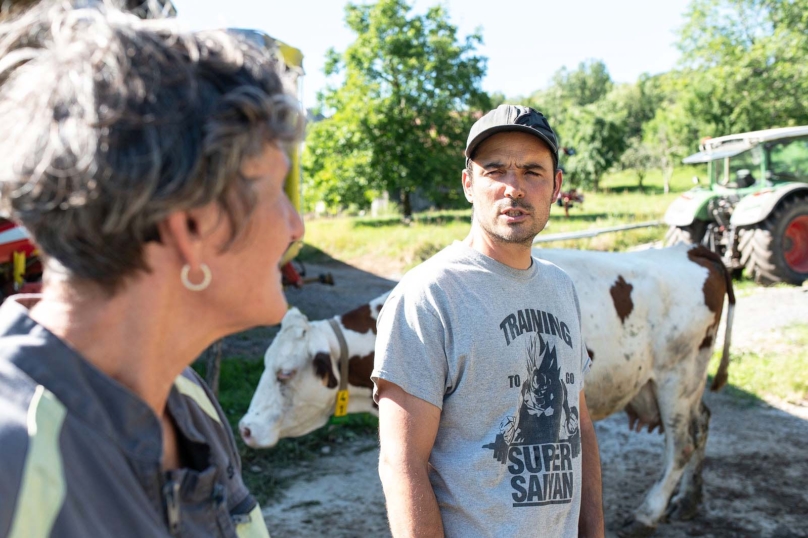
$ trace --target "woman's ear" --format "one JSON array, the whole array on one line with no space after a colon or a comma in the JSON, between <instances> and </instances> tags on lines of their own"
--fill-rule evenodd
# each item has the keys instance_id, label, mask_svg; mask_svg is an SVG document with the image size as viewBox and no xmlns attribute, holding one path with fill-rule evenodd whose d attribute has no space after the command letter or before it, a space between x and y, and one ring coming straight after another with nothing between
<instances>
[{"instance_id":1,"label":"woman's ear","mask_svg":"<svg viewBox=\"0 0 808 538\"><path fill-rule=\"evenodd\" d=\"M170 214L158 225L158 229L162 243L168 248L175 250L177 256L183 264L188 264L193 271L202 263L206 262L204 256L210 256L211 251L217 251L226 239L220 237L226 228L227 219L223 218L221 210L216 201L205 206L188 210L177 211Z\"/></svg>"},{"instance_id":2,"label":"woman's ear","mask_svg":"<svg viewBox=\"0 0 808 538\"><path fill-rule=\"evenodd\" d=\"M191 211L177 211L168 215L158 226L162 244L166 247L174 250L181 263L190 265L192 269L197 268L201 262L203 244L198 220Z\"/></svg>"}]
</instances>

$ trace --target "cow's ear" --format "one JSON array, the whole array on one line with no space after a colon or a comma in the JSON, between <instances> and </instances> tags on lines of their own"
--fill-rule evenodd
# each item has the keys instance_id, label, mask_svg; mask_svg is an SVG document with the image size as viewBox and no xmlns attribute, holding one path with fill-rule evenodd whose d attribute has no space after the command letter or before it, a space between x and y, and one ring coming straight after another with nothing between
<instances>
[{"instance_id":1,"label":"cow's ear","mask_svg":"<svg viewBox=\"0 0 808 538\"><path fill-rule=\"evenodd\" d=\"M297 324L305 324L308 322L308 318L295 307L291 307L284 316L281 323L282 327L286 325Z\"/></svg>"},{"instance_id":2,"label":"cow's ear","mask_svg":"<svg viewBox=\"0 0 808 538\"><path fill-rule=\"evenodd\" d=\"M313 359L313 365L315 373L322 381L325 386L330 389L337 387L338 382L334 373L330 354L322 352L318 352Z\"/></svg>"}]
</instances>

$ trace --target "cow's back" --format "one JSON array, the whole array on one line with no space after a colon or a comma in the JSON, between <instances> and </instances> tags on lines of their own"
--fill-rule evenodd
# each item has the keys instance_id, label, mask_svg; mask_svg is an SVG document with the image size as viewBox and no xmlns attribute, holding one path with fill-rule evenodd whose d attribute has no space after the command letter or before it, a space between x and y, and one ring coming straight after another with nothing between
<instances>
[{"instance_id":1,"label":"cow's back","mask_svg":"<svg viewBox=\"0 0 808 538\"><path fill-rule=\"evenodd\" d=\"M626 253L619 253L558 249L535 249L534 255L557 265L568 273L575 284L581 304L583 334L593 359L592 371L587 379L586 396L590 412L595 419L602 418L623 408L648 381L663 376L678 362L692 355L704 340L706 332L714 320L714 313L706 306L703 288L709 273L705 267L691 261L687 254L692 247L682 246Z\"/></svg>"}]
</instances>

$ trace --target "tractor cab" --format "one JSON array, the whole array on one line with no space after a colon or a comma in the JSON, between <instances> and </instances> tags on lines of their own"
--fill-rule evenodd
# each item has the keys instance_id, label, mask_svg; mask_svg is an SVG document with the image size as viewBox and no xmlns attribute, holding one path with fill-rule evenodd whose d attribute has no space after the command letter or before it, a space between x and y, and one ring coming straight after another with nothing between
<instances>
[{"instance_id":1,"label":"tractor cab","mask_svg":"<svg viewBox=\"0 0 808 538\"><path fill-rule=\"evenodd\" d=\"M700 151L684 159L684 164L705 164L707 182L681 195L667 210L664 220L670 226L666 243L701 243L722 256L727 266L737 271L744 268L757 282L768 283L783 281L799 284L808 277L808 125L765 130L705 139L700 143Z\"/></svg>"},{"instance_id":2,"label":"tractor cab","mask_svg":"<svg viewBox=\"0 0 808 538\"><path fill-rule=\"evenodd\" d=\"M713 190L718 190L722 187L733 189L762 188L778 183L792 181L808 182L808 126L767 130L707 139L702 142L699 152L684 159L682 163L689 164L706 163L709 184Z\"/></svg>"}]
</instances>

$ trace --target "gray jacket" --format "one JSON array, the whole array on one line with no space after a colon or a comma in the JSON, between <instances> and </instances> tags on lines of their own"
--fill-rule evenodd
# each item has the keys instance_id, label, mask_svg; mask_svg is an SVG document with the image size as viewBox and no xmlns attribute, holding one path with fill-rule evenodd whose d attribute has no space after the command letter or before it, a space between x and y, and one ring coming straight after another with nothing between
<instances>
[{"instance_id":1,"label":"gray jacket","mask_svg":"<svg viewBox=\"0 0 808 538\"><path fill-rule=\"evenodd\" d=\"M241 463L230 426L216 401L198 376L189 368L174 382L166 407L177 425L179 449L188 467L166 472L161 469L162 435L160 420L141 399L87 362L71 348L28 316L27 309L11 298L0 307L0 533L0 537L57 537L269 536L258 506L241 479Z\"/></svg>"}]
</instances>

